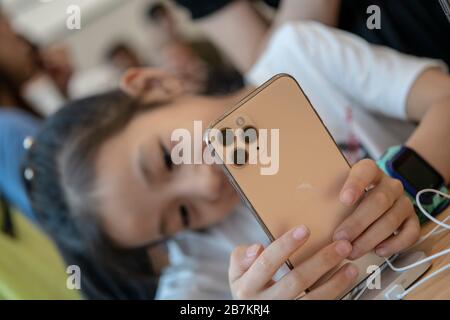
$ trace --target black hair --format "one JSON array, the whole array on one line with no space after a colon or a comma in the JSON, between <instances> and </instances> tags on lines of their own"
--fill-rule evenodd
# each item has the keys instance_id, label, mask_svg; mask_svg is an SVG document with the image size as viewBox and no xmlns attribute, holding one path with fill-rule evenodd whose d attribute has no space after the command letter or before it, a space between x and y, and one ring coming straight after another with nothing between
<instances>
[{"instance_id":1,"label":"black hair","mask_svg":"<svg viewBox=\"0 0 450 320\"><path fill-rule=\"evenodd\" d=\"M147 10L146 15L147 19L151 21L157 21L163 16L168 13L168 9L163 3L159 2L156 3L151 5L150 5Z\"/></svg>"},{"instance_id":2,"label":"black hair","mask_svg":"<svg viewBox=\"0 0 450 320\"><path fill-rule=\"evenodd\" d=\"M1 193L0 194L0 213L2 216L2 220L1 218L2 225L0 230L5 234L13 238L16 236L15 230L12 217L12 214L9 206Z\"/></svg>"},{"instance_id":3,"label":"black hair","mask_svg":"<svg viewBox=\"0 0 450 320\"><path fill-rule=\"evenodd\" d=\"M133 55L134 55L134 53L132 49L129 45L124 42L118 42L114 44L107 50L106 57L108 60L112 60L118 53L123 52L128 52Z\"/></svg>"},{"instance_id":4,"label":"black hair","mask_svg":"<svg viewBox=\"0 0 450 320\"><path fill-rule=\"evenodd\" d=\"M122 249L103 232L98 217L97 208L91 195L94 185L94 159L101 145L123 129L137 114L154 106L141 104L121 91L117 90L71 102L47 120L35 138L25 160L24 167L32 172L32 176L26 183L31 202L39 222L55 241L59 247L71 257L82 256L85 261L88 254L90 266L98 269L94 264L99 264L116 273L139 276L143 279L150 279L153 287L149 287L149 291L156 288L157 280L145 248L130 250Z\"/></svg>"}]
</instances>

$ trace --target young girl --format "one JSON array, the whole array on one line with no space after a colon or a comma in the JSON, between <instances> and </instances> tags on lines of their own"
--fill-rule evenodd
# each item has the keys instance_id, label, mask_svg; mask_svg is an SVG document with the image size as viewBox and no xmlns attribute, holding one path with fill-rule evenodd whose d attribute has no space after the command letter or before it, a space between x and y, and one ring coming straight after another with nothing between
<instances>
[{"instance_id":1,"label":"young girl","mask_svg":"<svg viewBox=\"0 0 450 320\"><path fill-rule=\"evenodd\" d=\"M230 298L296 298L328 271L346 259L355 259L372 250L381 256L389 256L408 247L418 239L419 224L411 203L403 194L401 183L382 174L373 161L363 160L354 165L341 191L341 202L356 209L336 230L333 243L276 281L272 281L273 276L289 256L307 240L309 233L307 226L298 226L264 249L268 241L249 213L239 206L239 199L218 167L204 164L175 166L171 159L171 134L175 129L184 128L193 132L193 120L202 120L205 127L254 87L250 86L241 92L223 97L210 97L187 95L176 79L159 70L133 69L125 74L122 83L123 92L113 92L73 102L49 119L31 147L26 169L33 206L47 230L57 239L75 248L89 248L103 261L107 259L116 265L125 265L129 261L126 253L168 240L170 266L162 271L157 298ZM334 111L322 103L336 97L335 104L345 104L351 101L358 105L374 108L391 115L424 120L407 144L419 152L426 150L428 160L449 180L448 159L442 162L434 160L435 149L422 143L425 136L431 141L445 137L441 128L429 128L438 121L447 121L448 105L441 106L448 92L449 79L442 71L428 68L439 66L437 62L400 55L390 50L372 47L355 37L314 24L300 23L282 29L277 33L263 56L248 77L256 85L278 72L290 71L299 81L333 134L339 133L338 125L346 122L330 118ZM338 297L355 281L359 271L349 262L328 281L304 296L311 299L329 299ZM369 94L362 89L361 81L346 74L341 84L332 82L339 76L329 73L334 62L338 73L342 69L365 71L365 81L371 85ZM321 39L320 45L333 47L320 62L320 55L308 54L312 47L310 36ZM340 65L350 62L345 58L357 56L362 59L345 66ZM322 90L313 94L312 86L322 84ZM227 280L228 256L233 251ZM395 86L386 85L385 78L390 77ZM242 243L255 243L251 246L234 247ZM61 222L71 228L59 229ZM381 91L385 99L378 102ZM295 37L303 37L302 41L296 41ZM371 61L364 61L368 53Z\"/></svg>"}]
</instances>

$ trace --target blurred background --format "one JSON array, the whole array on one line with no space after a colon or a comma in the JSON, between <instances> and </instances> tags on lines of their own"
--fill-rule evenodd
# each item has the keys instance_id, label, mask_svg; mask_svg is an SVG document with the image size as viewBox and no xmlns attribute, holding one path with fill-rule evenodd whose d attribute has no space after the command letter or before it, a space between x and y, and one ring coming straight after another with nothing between
<instances>
[{"instance_id":1,"label":"blurred background","mask_svg":"<svg viewBox=\"0 0 450 320\"><path fill-rule=\"evenodd\" d=\"M131 67L144 66L161 67L184 79L191 91L196 93L213 94L229 93L242 85L241 76L212 44L206 40L194 26L189 14L183 7L175 5L173 1L126 0L76 0L0 0L0 8L6 21L15 33L31 44L44 68L58 85L65 98L74 99L117 87L118 80L123 71ZM40 102L41 97L24 97L33 102L35 109L42 103L46 109L37 112L44 115L50 114L62 104L57 102L58 98L53 94L54 108L50 101ZM66 25L74 14L72 10L74 6L81 14L81 29L71 29Z\"/></svg>"},{"instance_id":2,"label":"blurred background","mask_svg":"<svg viewBox=\"0 0 450 320\"><path fill-rule=\"evenodd\" d=\"M133 67L156 67L165 69L179 78L190 93L212 95L226 94L241 88L243 84L242 76L223 54L197 30L187 11L172 1L132 0L0 0L0 127L3 133L0 137L0 144L6 151L0 154L0 160L8 169L0 168L0 251L3 257L0 261L0 299L75 299L80 298L80 292L66 288L66 265L75 264L83 267L83 295L89 298L152 298L154 293L147 281L132 281L105 270L84 253L66 251L60 247L62 257L55 248L55 244L37 228L36 219L25 192L21 159L25 152L24 138L35 135L42 121L69 101L118 88L120 78L124 71ZM81 15L80 28L71 29L67 25L78 9ZM148 258L139 256L144 267Z\"/></svg>"},{"instance_id":3,"label":"blurred background","mask_svg":"<svg viewBox=\"0 0 450 320\"><path fill-rule=\"evenodd\" d=\"M83 70L94 67L103 62L106 53L116 42L125 42L142 57L142 59L149 63L155 62L154 54L158 52L158 47L165 38L157 26L148 22L146 14L148 7L161 1L139 0L128 1L124 0L52 0L2 0L0 2L5 13L10 17L13 27L32 41L41 46L49 46L55 44L65 45L71 54L75 67ZM178 7L176 8L168 1L162 1L166 5L172 10L184 34L194 37L198 35L186 12ZM81 30L69 30L66 26L67 15L66 10L72 4L78 5L81 10Z\"/></svg>"}]
</instances>

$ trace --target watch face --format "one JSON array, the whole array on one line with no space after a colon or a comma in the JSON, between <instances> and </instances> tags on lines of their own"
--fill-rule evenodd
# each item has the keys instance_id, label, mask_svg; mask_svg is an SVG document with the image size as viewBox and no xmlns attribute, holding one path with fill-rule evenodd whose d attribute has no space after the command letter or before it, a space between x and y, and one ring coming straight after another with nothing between
<instances>
[{"instance_id":1,"label":"watch face","mask_svg":"<svg viewBox=\"0 0 450 320\"><path fill-rule=\"evenodd\" d=\"M392 164L394 170L399 174L417 191L428 188L440 188L443 184L443 180L440 174L415 152L412 149L402 148L402 151Z\"/></svg>"}]
</instances>

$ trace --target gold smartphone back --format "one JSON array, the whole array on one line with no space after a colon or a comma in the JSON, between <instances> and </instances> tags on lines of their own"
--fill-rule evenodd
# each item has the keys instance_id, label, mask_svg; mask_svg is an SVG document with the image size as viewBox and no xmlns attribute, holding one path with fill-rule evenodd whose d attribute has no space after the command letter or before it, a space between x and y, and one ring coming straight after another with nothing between
<instances>
[{"instance_id":1,"label":"gold smartphone back","mask_svg":"<svg viewBox=\"0 0 450 320\"><path fill-rule=\"evenodd\" d=\"M207 143L213 148L224 163L223 168L243 199L251 209L272 241L295 226L306 225L311 231L310 239L290 259L291 267L309 257L325 246L332 242L332 236L336 228L353 209L342 205L339 200L339 193L351 168L328 131L298 84L290 75L281 74L274 77L252 93L231 110L210 126L210 130L206 137ZM217 131L225 128L244 129L250 127L256 128L257 138L253 143L240 142L249 153L257 148L257 153L268 154L274 162L278 151L278 171L275 165L270 166L267 161L258 161L254 164L246 163L242 165L235 165L232 160L239 143L224 146L221 139L217 139ZM359 262L366 266L381 260L377 257L365 258ZM268 144L261 144L261 129L267 129ZM275 146L276 135L271 135L271 130L278 130L278 150ZM236 140L240 139L238 134Z\"/></svg>"}]
</instances>

